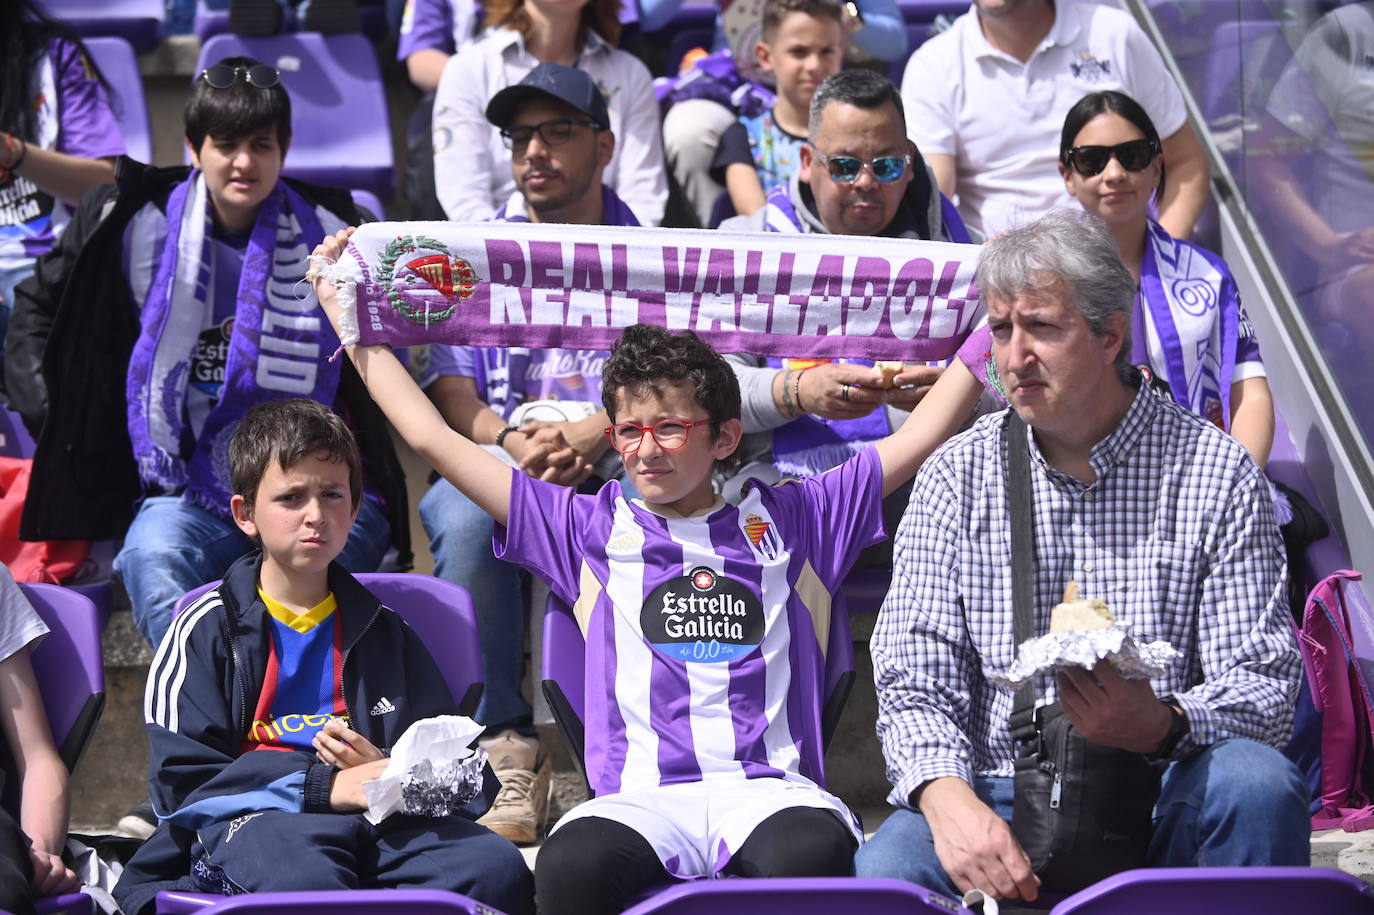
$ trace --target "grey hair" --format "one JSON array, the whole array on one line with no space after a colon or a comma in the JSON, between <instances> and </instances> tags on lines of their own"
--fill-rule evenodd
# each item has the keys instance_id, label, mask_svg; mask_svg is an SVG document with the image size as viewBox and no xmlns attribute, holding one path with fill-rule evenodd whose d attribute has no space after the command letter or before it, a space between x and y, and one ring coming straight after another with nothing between
<instances>
[{"instance_id":1,"label":"grey hair","mask_svg":"<svg viewBox=\"0 0 1374 915\"><path fill-rule=\"evenodd\" d=\"M1131 362L1131 313L1134 306L1136 283L1122 259L1118 248L1102 222L1089 214L1059 208L1031 224L999 234L982 247L976 271L976 282L984 298L991 293L1006 301L1022 295L1037 295L1062 284L1067 288L1070 302L1081 312L1095 338L1105 336L1111 329L1115 315L1127 315L1121 346L1114 364L1122 381L1133 382L1137 373Z\"/></svg>"},{"instance_id":2,"label":"grey hair","mask_svg":"<svg viewBox=\"0 0 1374 915\"><path fill-rule=\"evenodd\" d=\"M904 108L900 93L894 84L883 75L870 70L855 69L840 71L825 79L815 92L810 106L808 128L808 141L814 143L819 130L822 113L825 107L832 102L842 102L861 109L872 110L890 102L895 106L901 123L901 133L906 134Z\"/></svg>"}]
</instances>

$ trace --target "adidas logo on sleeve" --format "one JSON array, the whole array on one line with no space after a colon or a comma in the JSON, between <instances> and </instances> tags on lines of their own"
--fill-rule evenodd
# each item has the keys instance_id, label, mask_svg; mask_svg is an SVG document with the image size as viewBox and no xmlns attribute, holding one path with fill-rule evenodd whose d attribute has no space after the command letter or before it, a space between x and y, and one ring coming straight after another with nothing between
<instances>
[{"instance_id":1,"label":"adidas logo on sleeve","mask_svg":"<svg viewBox=\"0 0 1374 915\"><path fill-rule=\"evenodd\" d=\"M396 711L396 707L387 697L382 697L372 708L370 712L371 716L381 716Z\"/></svg>"}]
</instances>

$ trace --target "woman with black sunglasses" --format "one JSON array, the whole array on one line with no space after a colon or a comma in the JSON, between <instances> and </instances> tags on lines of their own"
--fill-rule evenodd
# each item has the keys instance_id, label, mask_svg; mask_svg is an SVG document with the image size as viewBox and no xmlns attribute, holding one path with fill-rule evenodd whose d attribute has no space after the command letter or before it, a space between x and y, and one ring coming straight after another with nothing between
<instances>
[{"instance_id":1,"label":"woman with black sunglasses","mask_svg":"<svg viewBox=\"0 0 1374 915\"><path fill-rule=\"evenodd\" d=\"M1217 424L1244 445L1262 469L1267 461L1275 430L1273 404L1253 329L1239 301L1235 282L1220 256L1171 236L1151 216L1151 204L1162 196L1165 183L1165 164L1157 129L1135 99L1114 90L1086 95L1068 112L1061 135L1059 170L1069 191L1087 212L1103 220L1139 285L1132 325L1133 362L1147 367L1179 403Z\"/></svg>"}]
</instances>

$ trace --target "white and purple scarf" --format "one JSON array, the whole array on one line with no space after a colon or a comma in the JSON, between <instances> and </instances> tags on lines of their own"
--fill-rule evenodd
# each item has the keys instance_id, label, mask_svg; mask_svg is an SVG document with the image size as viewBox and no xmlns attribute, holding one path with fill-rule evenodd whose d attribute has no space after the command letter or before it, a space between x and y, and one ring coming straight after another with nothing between
<instances>
[{"instance_id":1,"label":"white and purple scarf","mask_svg":"<svg viewBox=\"0 0 1374 915\"><path fill-rule=\"evenodd\" d=\"M186 398L190 362L199 333L212 322L214 288L210 198L202 173L195 172L171 193L167 206L167 236L140 319L141 330L127 374L128 426L143 482L167 491L183 490L187 502L227 518L230 495L227 459L228 442L241 417L255 404L295 395L333 404L341 367L324 359L338 346L337 338L319 311L313 292L299 296L295 288L306 268L308 255L325 235L319 214L302 198L280 181L262 204L243 259L234 324L219 397L193 444L187 419Z\"/></svg>"},{"instance_id":2,"label":"white and purple scarf","mask_svg":"<svg viewBox=\"0 0 1374 915\"><path fill-rule=\"evenodd\" d=\"M552 224L419 222L369 224L358 229L339 261L323 272L335 282L344 311L345 341L400 346L438 343L587 350L609 349L625 327L638 322L694 331L719 352L774 357L901 359L915 362L949 358L983 314L973 279L978 247L906 239Z\"/></svg>"},{"instance_id":3,"label":"white and purple scarf","mask_svg":"<svg viewBox=\"0 0 1374 915\"><path fill-rule=\"evenodd\" d=\"M1230 389L1237 358L1237 345L1241 310L1235 283L1221 258L1197 246L1173 238L1153 220L1148 225L1146 252L1142 262L1136 314L1140 320L1147 314L1162 351L1162 360L1149 357L1149 342L1142 321L1137 319L1133 361L1146 363L1167 382L1175 401L1228 431L1230 416Z\"/></svg>"}]
</instances>

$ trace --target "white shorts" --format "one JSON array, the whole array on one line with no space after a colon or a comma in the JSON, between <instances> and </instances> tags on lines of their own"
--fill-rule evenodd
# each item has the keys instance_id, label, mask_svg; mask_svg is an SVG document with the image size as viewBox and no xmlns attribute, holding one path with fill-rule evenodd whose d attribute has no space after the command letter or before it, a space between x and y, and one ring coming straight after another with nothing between
<instances>
[{"instance_id":1,"label":"white shorts","mask_svg":"<svg viewBox=\"0 0 1374 915\"><path fill-rule=\"evenodd\" d=\"M616 821L633 829L648 841L670 875L683 879L711 877L720 871L760 823L777 812L798 806L830 810L850 830L858 844L864 841L858 821L841 800L813 784L790 782L775 778L748 779L732 777L659 787L593 798L570 810L555 827L555 831L576 818L594 816Z\"/></svg>"}]
</instances>

